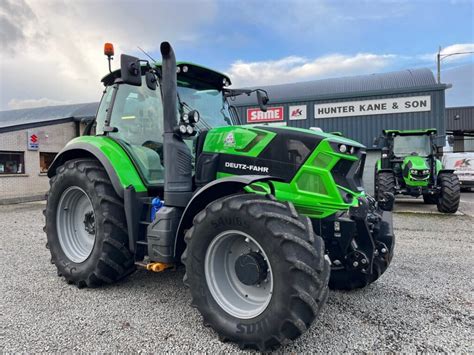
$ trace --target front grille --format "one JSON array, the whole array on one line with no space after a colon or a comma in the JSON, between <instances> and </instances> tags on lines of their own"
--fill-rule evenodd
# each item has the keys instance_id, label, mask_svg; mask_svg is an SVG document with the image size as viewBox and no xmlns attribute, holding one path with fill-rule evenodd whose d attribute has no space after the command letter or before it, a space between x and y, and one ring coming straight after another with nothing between
<instances>
[{"instance_id":1,"label":"front grille","mask_svg":"<svg viewBox=\"0 0 474 355\"><path fill-rule=\"evenodd\" d=\"M331 171L336 184L345 188L349 189L353 191L363 191L363 185L362 178L366 155L366 153L362 151L358 152L359 159L356 161L344 159L340 159L332 169Z\"/></svg>"}]
</instances>

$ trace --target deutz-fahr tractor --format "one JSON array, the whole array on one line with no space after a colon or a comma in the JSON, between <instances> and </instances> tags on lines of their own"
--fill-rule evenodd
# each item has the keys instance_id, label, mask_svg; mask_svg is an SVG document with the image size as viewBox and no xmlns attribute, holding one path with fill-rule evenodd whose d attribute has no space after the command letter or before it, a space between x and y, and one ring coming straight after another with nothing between
<instances>
[{"instance_id":1,"label":"deutz-fahr tractor","mask_svg":"<svg viewBox=\"0 0 474 355\"><path fill-rule=\"evenodd\" d=\"M436 204L438 211L445 213L453 213L457 211L460 199L460 186L458 177L454 174L454 170L444 169L440 160L436 158L437 150L435 143L437 129L424 129L422 130L384 130L381 138L374 141L375 146L382 145L381 158L376 163L374 176L375 194L379 202L384 201L384 196L388 191L392 194L402 194L416 197L423 196L424 204Z\"/></svg>"},{"instance_id":2,"label":"deutz-fahr tractor","mask_svg":"<svg viewBox=\"0 0 474 355\"><path fill-rule=\"evenodd\" d=\"M192 304L202 314L204 325L212 327L223 341L234 341L242 348L273 349L298 337L310 327L328 296L328 288L349 290L363 287L375 281L388 267L393 255L394 247L391 212L384 212L373 198L365 194L362 184L362 175L366 151L361 144L343 137L310 130L264 125L240 125L229 99L240 94L252 94L253 90L231 90L228 76L195 64L176 61L173 49L167 41L160 45L162 61L157 63L122 54L120 70L110 71L113 48L106 46L110 73L102 79L105 89L95 120L85 130L83 135L70 141L58 155L49 170L50 188L47 198L45 229L53 263L68 283L83 287L95 287L116 282L140 268L157 272L185 265L184 283L190 288ZM254 90L260 108L265 111L269 96L261 90Z\"/></svg>"}]
</instances>

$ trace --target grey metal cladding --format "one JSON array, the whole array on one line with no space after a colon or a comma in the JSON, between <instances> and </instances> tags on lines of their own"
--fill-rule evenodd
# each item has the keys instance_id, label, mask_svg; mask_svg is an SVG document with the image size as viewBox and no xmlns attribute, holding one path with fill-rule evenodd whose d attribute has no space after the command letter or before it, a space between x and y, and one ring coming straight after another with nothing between
<instances>
[{"instance_id":1,"label":"grey metal cladding","mask_svg":"<svg viewBox=\"0 0 474 355\"><path fill-rule=\"evenodd\" d=\"M387 73L321 80L308 82L278 85L262 87L268 91L270 99L269 107L276 106L283 106L285 120L288 126L304 128L319 127L327 132L338 132L363 144L368 148L372 148L373 139L381 134L383 129L401 129L436 128L441 136L445 131L445 84L437 84L433 74L430 69L416 69ZM431 111L421 112L411 112L327 118L314 119L314 105L327 103L366 100L370 100L429 95L431 99ZM240 117L245 120L247 107L256 107L256 98L243 96L234 102ZM307 105L307 120L289 120L289 105Z\"/></svg>"},{"instance_id":2,"label":"grey metal cladding","mask_svg":"<svg viewBox=\"0 0 474 355\"><path fill-rule=\"evenodd\" d=\"M474 132L474 106L465 106L463 107L458 107L446 108L446 120L447 124L446 131L469 131Z\"/></svg>"}]
</instances>

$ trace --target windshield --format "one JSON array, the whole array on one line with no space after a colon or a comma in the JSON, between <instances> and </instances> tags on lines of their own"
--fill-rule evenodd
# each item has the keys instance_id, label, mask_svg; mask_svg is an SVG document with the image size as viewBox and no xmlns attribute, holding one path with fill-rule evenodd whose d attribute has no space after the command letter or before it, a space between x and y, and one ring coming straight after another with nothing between
<instances>
[{"instance_id":1,"label":"windshield","mask_svg":"<svg viewBox=\"0 0 474 355\"><path fill-rule=\"evenodd\" d=\"M427 135L419 136L415 135L411 136L394 136L394 142L393 149L395 156L399 156L397 157L412 155L415 153L420 156L427 156L431 154L430 141L429 137Z\"/></svg>"},{"instance_id":2,"label":"windshield","mask_svg":"<svg viewBox=\"0 0 474 355\"><path fill-rule=\"evenodd\" d=\"M197 110L200 115L201 122L198 126L203 126L207 128L232 125L231 116L229 110L227 101L223 97L222 91L215 89L203 88L192 84L179 82L178 91L180 110L184 110L184 112L188 112L191 110Z\"/></svg>"}]
</instances>

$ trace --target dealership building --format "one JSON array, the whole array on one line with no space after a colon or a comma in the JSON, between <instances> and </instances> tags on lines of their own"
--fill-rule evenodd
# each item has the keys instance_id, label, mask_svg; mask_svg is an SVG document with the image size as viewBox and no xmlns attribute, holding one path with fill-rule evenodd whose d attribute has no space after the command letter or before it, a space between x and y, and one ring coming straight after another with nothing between
<instances>
[{"instance_id":1,"label":"dealership building","mask_svg":"<svg viewBox=\"0 0 474 355\"><path fill-rule=\"evenodd\" d=\"M365 188L371 193L373 189L373 172L376 160L380 153L372 147L374 139L380 135L383 129L411 129L436 128L441 136L446 134L445 104L445 90L451 86L437 83L430 69L415 69L394 72L319 80L259 87L267 91L270 100L267 112L261 112L256 108L256 95L240 96L234 102L241 120L246 123L265 123L305 128L317 127L326 132L339 132L343 135L362 143L368 148L364 178ZM440 138L437 144L444 145L444 138Z\"/></svg>"},{"instance_id":2,"label":"dealership building","mask_svg":"<svg viewBox=\"0 0 474 355\"><path fill-rule=\"evenodd\" d=\"M87 121L95 117L98 104L93 102L86 104L80 104L5 111L0 111L0 204L28 201L43 199L49 185L46 173L48 168L55 156L69 140L81 134Z\"/></svg>"},{"instance_id":3,"label":"dealership building","mask_svg":"<svg viewBox=\"0 0 474 355\"><path fill-rule=\"evenodd\" d=\"M453 134L455 138L454 151L474 151L474 107L445 108L445 91L450 85L437 84L430 69L417 69L396 72L330 79L261 87L267 91L270 99L267 112L262 112L256 107L257 97L241 95L231 102L236 108L242 123L264 123L306 128L318 127L327 132L337 132L362 143L368 148L364 180L367 191L372 193L374 164L380 153L372 147L373 140L381 134L382 129L403 129L436 128L440 135ZM28 201L43 198L49 186L46 172L54 157L70 139L80 135L88 121L94 118L98 107L98 103L69 105L6 111L0 112L0 203ZM440 137L438 144L444 146L444 137Z\"/></svg>"}]
</instances>

